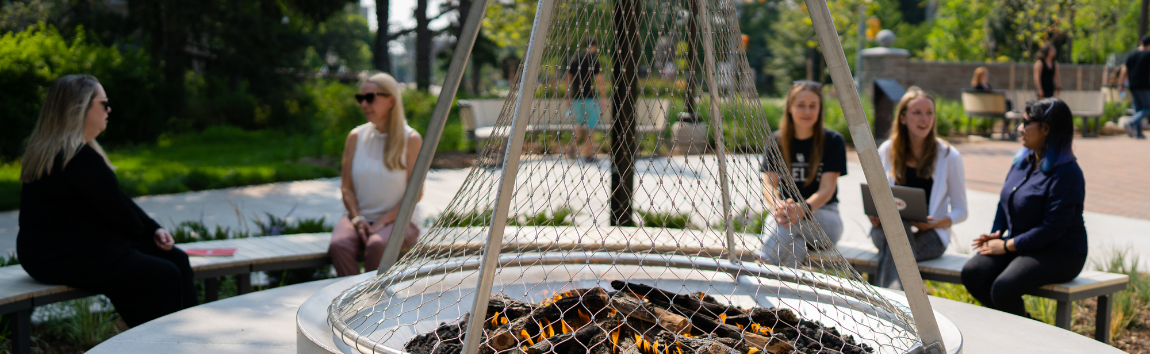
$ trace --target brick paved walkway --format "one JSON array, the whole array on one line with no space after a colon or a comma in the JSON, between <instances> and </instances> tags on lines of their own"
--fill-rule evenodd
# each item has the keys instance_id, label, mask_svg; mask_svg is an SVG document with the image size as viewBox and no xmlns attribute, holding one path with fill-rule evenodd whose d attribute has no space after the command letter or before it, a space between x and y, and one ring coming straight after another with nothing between
<instances>
[{"instance_id":1,"label":"brick paved walkway","mask_svg":"<svg viewBox=\"0 0 1150 354\"><path fill-rule=\"evenodd\" d=\"M1085 176L1087 185L1086 211L1150 220L1150 141L1130 139L1124 136L1089 138L1075 137L1074 150ZM1017 142L989 141L955 143L955 147L963 154L968 189L996 193L1000 192L1007 171L1013 159L1014 153L1022 145ZM857 156L851 151L848 158L857 163Z\"/></svg>"}]
</instances>

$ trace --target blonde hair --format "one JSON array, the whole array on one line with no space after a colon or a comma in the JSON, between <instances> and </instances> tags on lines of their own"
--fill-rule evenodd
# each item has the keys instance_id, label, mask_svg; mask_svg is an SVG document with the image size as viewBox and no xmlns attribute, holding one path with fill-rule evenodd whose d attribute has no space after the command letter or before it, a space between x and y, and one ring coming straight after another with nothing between
<instances>
[{"instance_id":1,"label":"blonde hair","mask_svg":"<svg viewBox=\"0 0 1150 354\"><path fill-rule=\"evenodd\" d=\"M114 169L104 151L94 139L89 143L85 141L85 130L87 113L95 97L98 80L91 75L67 75L54 81L49 89L21 162L21 182L30 183L50 174L59 162L61 166L67 165L86 142L103 158L110 168ZM64 161L57 161L58 155L62 155Z\"/></svg>"},{"instance_id":2,"label":"blonde hair","mask_svg":"<svg viewBox=\"0 0 1150 354\"><path fill-rule=\"evenodd\" d=\"M359 86L370 82L379 86L383 93L391 94L395 101L389 115L385 148L384 165L389 170L406 169L403 158L406 148L406 129L407 124L401 92L398 82L391 75L384 73L376 73L366 78Z\"/></svg>"},{"instance_id":3,"label":"blonde hair","mask_svg":"<svg viewBox=\"0 0 1150 354\"><path fill-rule=\"evenodd\" d=\"M981 76L988 73L988 68L984 66L980 66L975 69L972 79L971 83L971 87L975 87L979 85Z\"/></svg>"},{"instance_id":4,"label":"blonde hair","mask_svg":"<svg viewBox=\"0 0 1150 354\"><path fill-rule=\"evenodd\" d=\"M912 86L900 100L895 111L896 120L893 125L890 135L891 147L891 169L890 174L894 177L896 185L905 185L906 181L905 169L906 163L912 156L911 141L907 126L903 124L910 102L919 98L925 98L931 101L932 106L935 105L934 97L917 86ZM942 141L937 138L937 118L924 142L925 144L922 155L917 158L917 176L924 179L930 177L933 173L935 161L937 157L938 142Z\"/></svg>"},{"instance_id":5,"label":"blonde hair","mask_svg":"<svg viewBox=\"0 0 1150 354\"><path fill-rule=\"evenodd\" d=\"M825 135L824 130L824 116L823 99L820 86L812 83L800 83L794 85L787 94L784 107L784 117L780 121L780 138L778 143L787 166L789 170L791 166L790 156L792 150L791 146L795 136L795 131L791 107L800 92L807 91L814 93L818 97L819 109L815 125L813 129L811 156L807 159L809 166L813 166L816 175L823 155ZM807 178L803 186L810 186L818 176Z\"/></svg>"}]
</instances>

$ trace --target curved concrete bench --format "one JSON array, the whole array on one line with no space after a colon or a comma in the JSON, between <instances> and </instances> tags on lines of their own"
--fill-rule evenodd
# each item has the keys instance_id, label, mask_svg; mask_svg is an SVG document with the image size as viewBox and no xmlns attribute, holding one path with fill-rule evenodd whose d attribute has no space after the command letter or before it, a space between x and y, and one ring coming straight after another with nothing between
<instances>
[{"instance_id":1,"label":"curved concrete bench","mask_svg":"<svg viewBox=\"0 0 1150 354\"><path fill-rule=\"evenodd\" d=\"M1085 270L1076 278L1069 282L1044 286L1028 295L1052 299L1057 302L1056 317L1056 326L1069 330L1072 317L1072 301L1096 297L1098 302L1095 323L1110 323L1111 309L1110 295L1125 289L1128 284L1128 275ZM946 253L940 258L919 262L918 267L923 279L957 284L961 284L961 270L970 257L965 255ZM877 268L878 252L872 245L862 244L840 243L836 248L859 273L874 274ZM1110 326L1096 326L1095 336L1096 340L1109 344ZM828 256L823 254L812 254L812 262Z\"/></svg>"},{"instance_id":2,"label":"curved concrete bench","mask_svg":"<svg viewBox=\"0 0 1150 354\"><path fill-rule=\"evenodd\" d=\"M182 249L213 248L238 248L234 256L214 257L189 257L196 279L205 279L205 297L208 302L218 299L218 277L237 274L239 294L251 292L250 273L254 271L270 271L314 267L330 264L328 253L330 233L318 233L195 242L176 245ZM95 295L93 293L63 285L55 285L40 283L29 276L20 265L0 267L0 314L14 313L14 353L31 353L31 314L34 307Z\"/></svg>"}]
</instances>

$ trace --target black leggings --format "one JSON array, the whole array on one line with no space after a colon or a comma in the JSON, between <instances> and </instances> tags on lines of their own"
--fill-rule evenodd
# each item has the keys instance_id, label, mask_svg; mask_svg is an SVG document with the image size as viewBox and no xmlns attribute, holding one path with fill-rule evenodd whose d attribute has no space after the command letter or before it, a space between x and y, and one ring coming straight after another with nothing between
<instances>
[{"instance_id":1,"label":"black leggings","mask_svg":"<svg viewBox=\"0 0 1150 354\"><path fill-rule=\"evenodd\" d=\"M974 297L986 307L1029 318L1021 295L1049 284L1068 282L1077 277L1085 265L1087 255L1070 253L1054 250L1045 249L1021 254L1017 253L987 256L978 254L973 257L964 265L961 276L963 284Z\"/></svg>"}]
</instances>

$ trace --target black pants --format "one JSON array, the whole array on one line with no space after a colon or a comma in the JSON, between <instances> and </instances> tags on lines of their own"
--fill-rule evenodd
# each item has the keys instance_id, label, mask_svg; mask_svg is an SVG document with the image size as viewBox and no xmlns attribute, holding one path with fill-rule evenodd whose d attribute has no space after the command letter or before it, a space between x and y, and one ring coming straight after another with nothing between
<instances>
[{"instance_id":1,"label":"black pants","mask_svg":"<svg viewBox=\"0 0 1150 354\"><path fill-rule=\"evenodd\" d=\"M974 297L987 307L1020 316L1028 317L1022 297L1023 294L1048 284L1067 282L1077 277L1085 265L1087 255L1064 252L1056 250L1045 249L1037 251L1019 254L1015 253L988 256L977 254L964 265L961 275L962 283Z\"/></svg>"},{"instance_id":2,"label":"black pants","mask_svg":"<svg viewBox=\"0 0 1150 354\"><path fill-rule=\"evenodd\" d=\"M134 327L159 317L196 305L198 301L193 281L194 277L187 255L177 247L167 252L160 249L150 240L138 242L130 252L109 262L89 265L82 270L55 270L41 276L43 282L66 285L107 296L128 326Z\"/></svg>"}]
</instances>

